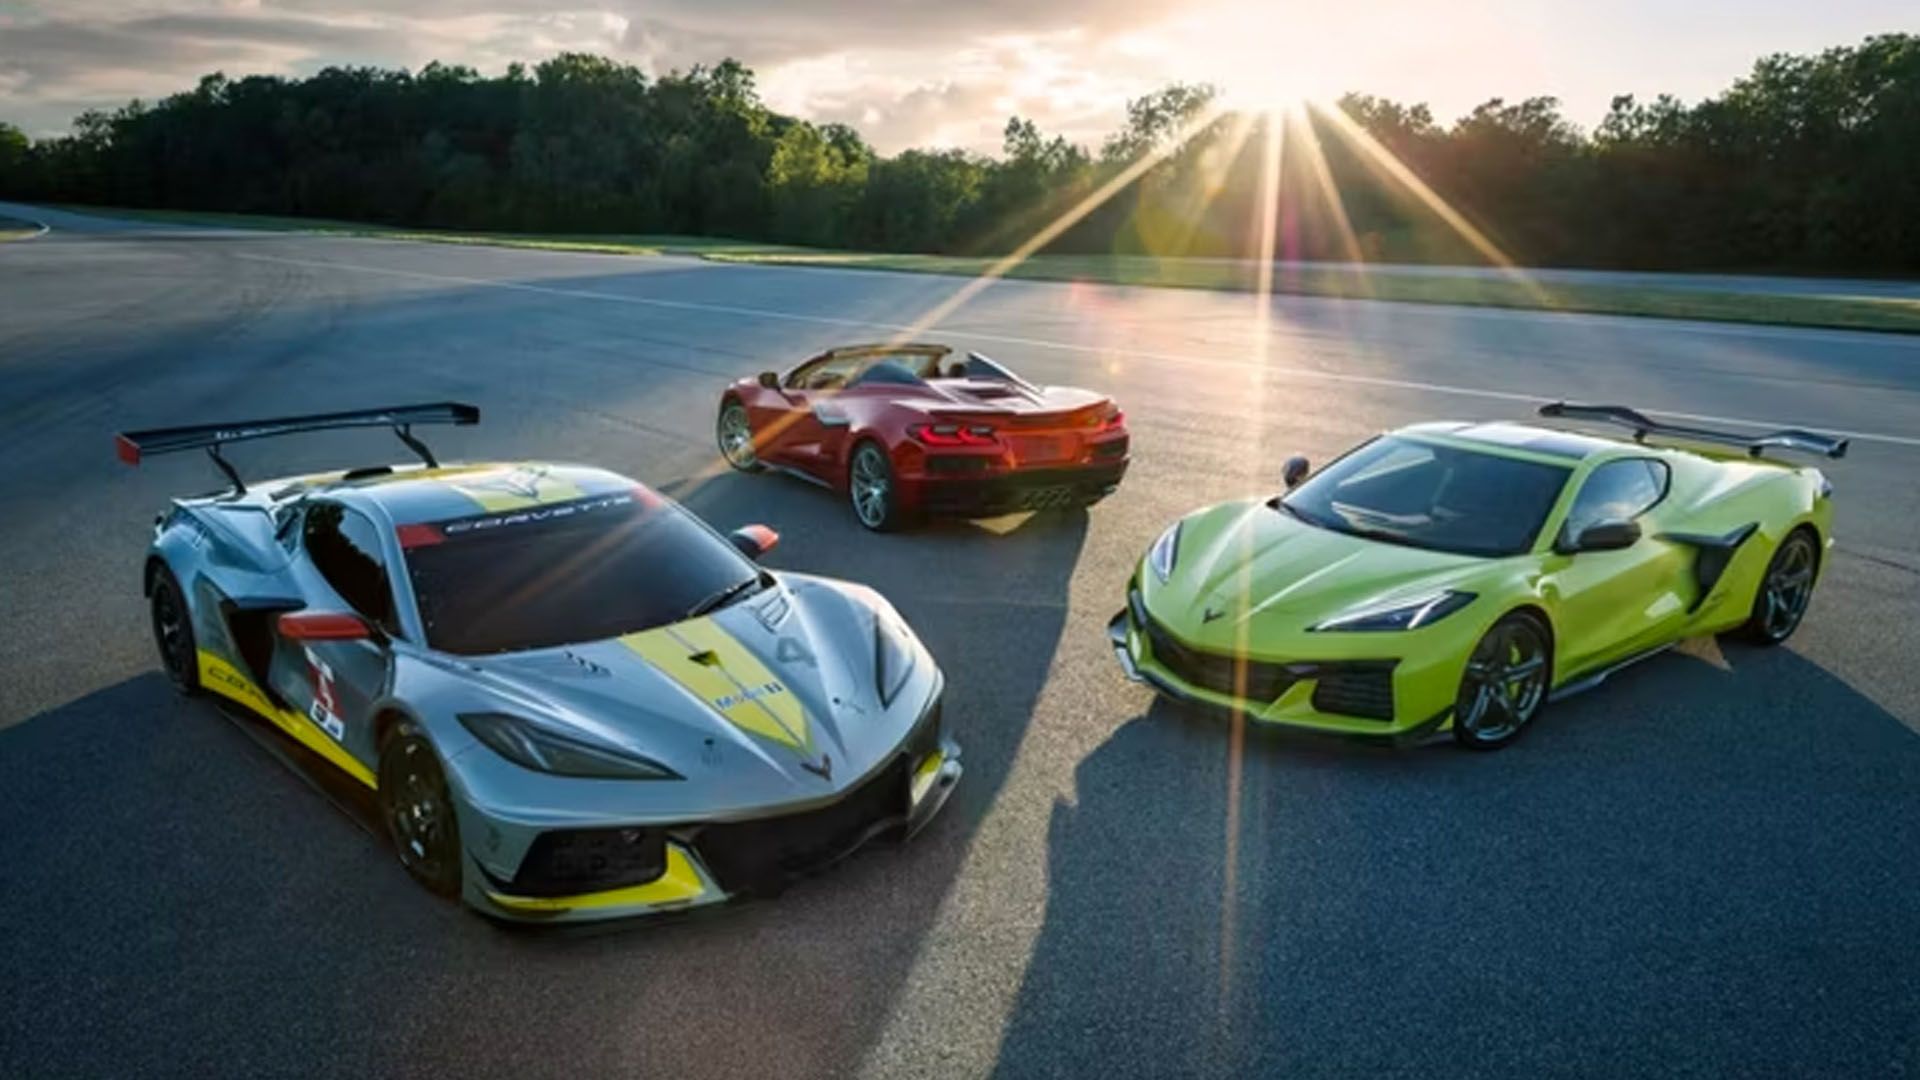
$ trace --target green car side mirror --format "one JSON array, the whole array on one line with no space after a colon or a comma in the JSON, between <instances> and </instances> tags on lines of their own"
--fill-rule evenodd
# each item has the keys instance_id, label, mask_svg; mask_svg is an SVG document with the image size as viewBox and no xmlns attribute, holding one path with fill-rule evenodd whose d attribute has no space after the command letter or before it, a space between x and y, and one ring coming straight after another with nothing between
<instances>
[{"instance_id":1,"label":"green car side mirror","mask_svg":"<svg viewBox=\"0 0 1920 1080\"><path fill-rule=\"evenodd\" d=\"M1286 488L1290 490L1297 486L1306 476L1310 470L1310 464L1307 457L1296 455L1287 459L1283 465L1282 478Z\"/></svg>"},{"instance_id":2,"label":"green car side mirror","mask_svg":"<svg viewBox=\"0 0 1920 1080\"><path fill-rule=\"evenodd\" d=\"M1556 546L1556 551L1563 554L1573 554L1581 552L1617 550L1629 547L1638 542L1642 534L1640 527L1636 522L1628 520L1606 520L1590 525L1569 542L1564 541Z\"/></svg>"}]
</instances>

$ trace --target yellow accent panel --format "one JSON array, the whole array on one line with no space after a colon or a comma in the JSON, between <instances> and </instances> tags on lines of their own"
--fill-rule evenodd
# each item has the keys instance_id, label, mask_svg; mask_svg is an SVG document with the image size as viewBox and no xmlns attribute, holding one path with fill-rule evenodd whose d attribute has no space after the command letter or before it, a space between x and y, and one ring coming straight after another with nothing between
<instances>
[{"instance_id":1,"label":"yellow accent panel","mask_svg":"<svg viewBox=\"0 0 1920 1080\"><path fill-rule=\"evenodd\" d=\"M448 485L472 499L488 512L500 512L566 501L583 497L587 494L572 482L551 476L546 466L527 465L449 481Z\"/></svg>"},{"instance_id":2,"label":"yellow accent panel","mask_svg":"<svg viewBox=\"0 0 1920 1080\"><path fill-rule=\"evenodd\" d=\"M639 905L662 905L683 903L700 898L706 891L706 886L691 861L678 845L668 844L666 848L666 867L662 875L653 881L638 885L574 896L545 898L518 897L489 892L488 896L495 903L510 910L524 912L557 913L573 910Z\"/></svg>"},{"instance_id":3,"label":"yellow accent panel","mask_svg":"<svg viewBox=\"0 0 1920 1080\"><path fill-rule=\"evenodd\" d=\"M709 617L621 637L623 644L725 717L738 728L809 755L813 747L808 717L796 696L761 661Z\"/></svg>"},{"instance_id":4,"label":"yellow accent panel","mask_svg":"<svg viewBox=\"0 0 1920 1080\"><path fill-rule=\"evenodd\" d=\"M936 750L925 757L916 768L911 781L911 801L915 803L919 802L933 783L945 759L944 752Z\"/></svg>"},{"instance_id":5,"label":"yellow accent panel","mask_svg":"<svg viewBox=\"0 0 1920 1080\"><path fill-rule=\"evenodd\" d=\"M219 656L205 649L198 649L197 653L200 682L206 689L236 702L269 720L303 745L329 761L370 788L378 787L375 775L305 716L273 704L249 678Z\"/></svg>"}]
</instances>

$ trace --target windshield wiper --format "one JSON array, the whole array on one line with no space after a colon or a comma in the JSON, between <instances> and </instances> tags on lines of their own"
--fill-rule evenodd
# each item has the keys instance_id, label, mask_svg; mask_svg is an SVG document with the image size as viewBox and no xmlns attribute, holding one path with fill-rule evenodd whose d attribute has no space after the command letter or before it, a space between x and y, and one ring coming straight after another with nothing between
<instances>
[{"instance_id":1,"label":"windshield wiper","mask_svg":"<svg viewBox=\"0 0 1920 1080\"><path fill-rule=\"evenodd\" d=\"M762 573L733 583L711 594L689 608L683 618L690 619L706 614L721 607L742 596L749 590L757 586L763 587L769 583L766 575Z\"/></svg>"}]
</instances>

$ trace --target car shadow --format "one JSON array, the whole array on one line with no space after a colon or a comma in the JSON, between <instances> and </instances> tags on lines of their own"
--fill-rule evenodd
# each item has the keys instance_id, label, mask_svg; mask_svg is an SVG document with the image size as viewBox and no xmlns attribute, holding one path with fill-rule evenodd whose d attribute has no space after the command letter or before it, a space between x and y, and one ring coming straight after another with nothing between
<instances>
[{"instance_id":1,"label":"car shadow","mask_svg":"<svg viewBox=\"0 0 1920 1080\"><path fill-rule=\"evenodd\" d=\"M965 776L942 815L908 845L879 844L776 898L661 923L628 923L597 934L507 932L412 885L378 836L335 807L336 796L291 776L265 723L226 716L209 700L178 698L158 674L140 675L0 730L0 831L11 847L0 876L8 993L0 1007L0 1075L172 1073L545 1074L724 1074L841 1075L877 1037L1012 760L1044 682L1066 615L1065 590L1086 535L1085 514L1035 519L1004 534L958 524L903 538L867 536L838 501L774 478L724 476L687 491L689 505L724 527L753 519L775 523L785 537L770 566L853 578L890 596L947 671L946 722L964 748Z\"/></svg>"},{"instance_id":2,"label":"car shadow","mask_svg":"<svg viewBox=\"0 0 1920 1080\"><path fill-rule=\"evenodd\" d=\"M1793 651L1729 648L1712 662L1669 654L1555 708L1508 750L1481 755L1442 745L1402 751L1251 733L1236 758L1227 725L1159 701L1077 766L1074 802L1057 802L1049 829L1048 910L997 1060L1000 1076L1131 1075L1674 1075L1869 1075L1917 1061L1915 970L1920 969L1919 738L1899 720Z\"/></svg>"}]
</instances>

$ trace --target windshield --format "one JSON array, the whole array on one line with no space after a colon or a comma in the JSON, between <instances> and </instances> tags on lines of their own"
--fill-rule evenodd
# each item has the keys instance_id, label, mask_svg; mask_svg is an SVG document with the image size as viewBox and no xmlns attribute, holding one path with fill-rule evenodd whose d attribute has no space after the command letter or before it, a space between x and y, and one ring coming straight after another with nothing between
<instances>
[{"instance_id":1,"label":"windshield","mask_svg":"<svg viewBox=\"0 0 1920 1080\"><path fill-rule=\"evenodd\" d=\"M1569 468L1386 435L1348 454L1283 498L1280 505L1295 516L1318 527L1405 545L1464 554L1501 557L1528 551L1571 472Z\"/></svg>"},{"instance_id":2,"label":"windshield","mask_svg":"<svg viewBox=\"0 0 1920 1080\"><path fill-rule=\"evenodd\" d=\"M743 596L762 577L757 567L673 503L649 505L630 495L587 498L530 512L442 523L418 533L427 539L407 544L406 562L429 645L444 652L473 655L542 648L606 639L675 622L730 591Z\"/></svg>"}]
</instances>

